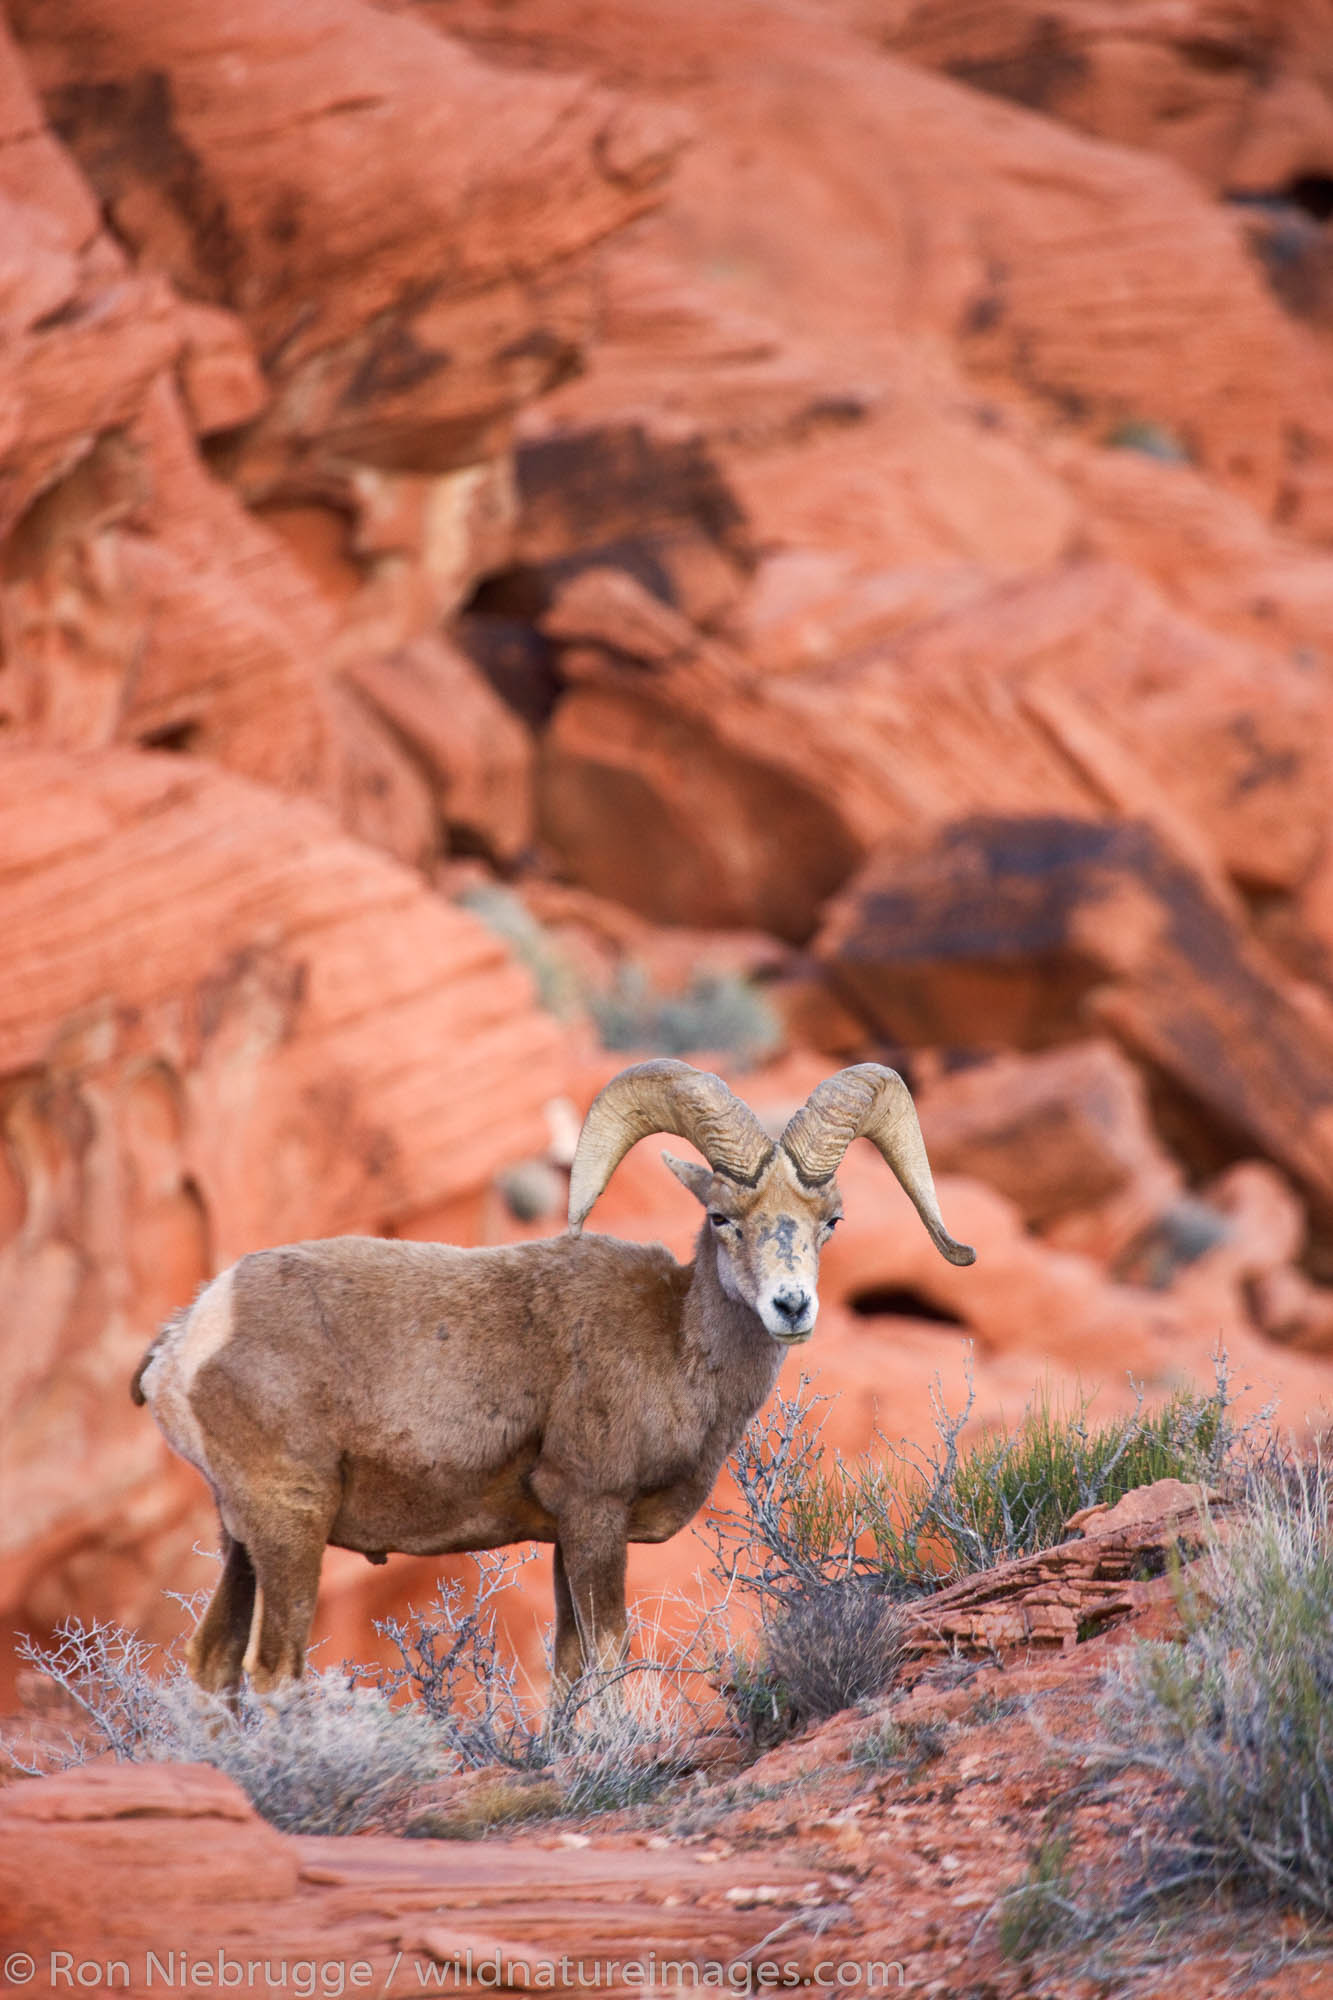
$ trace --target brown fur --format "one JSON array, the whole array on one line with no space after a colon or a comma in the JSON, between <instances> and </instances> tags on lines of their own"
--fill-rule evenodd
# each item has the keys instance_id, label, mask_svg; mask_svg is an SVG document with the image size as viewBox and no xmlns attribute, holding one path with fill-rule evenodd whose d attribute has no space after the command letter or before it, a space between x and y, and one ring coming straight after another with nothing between
<instances>
[{"instance_id":1,"label":"brown fur","mask_svg":"<svg viewBox=\"0 0 1333 2000\"><path fill-rule=\"evenodd\" d=\"M191 1645L191 1672L205 1688L235 1688L245 1665L261 1690L301 1674L324 1546L433 1555L532 1540L555 1543L556 1671L565 1677L618 1656L624 1642L626 1543L668 1539L705 1501L723 1461L774 1385L784 1349L809 1331L769 1332L774 1286L792 1301L806 1294L812 1324L818 1251L840 1207L836 1189L804 1190L780 1153L751 1191L699 1167L672 1167L709 1210L693 1263L681 1266L665 1249L592 1235L484 1249L351 1237L265 1250L242 1258L157 1336L134 1380L171 1443L202 1470L216 1496L224 1532L224 1576Z\"/></svg>"}]
</instances>

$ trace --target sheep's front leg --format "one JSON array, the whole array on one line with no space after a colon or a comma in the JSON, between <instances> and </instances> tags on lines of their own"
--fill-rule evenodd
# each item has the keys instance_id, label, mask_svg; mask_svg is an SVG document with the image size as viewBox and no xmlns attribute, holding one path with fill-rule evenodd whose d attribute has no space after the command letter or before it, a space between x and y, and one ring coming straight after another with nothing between
<instances>
[{"instance_id":1,"label":"sheep's front leg","mask_svg":"<svg viewBox=\"0 0 1333 2000\"><path fill-rule=\"evenodd\" d=\"M259 1588L259 1621L246 1663L253 1691L262 1694L302 1677L319 1584L322 1558L334 1509L294 1512L268 1521L246 1537Z\"/></svg>"},{"instance_id":2,"label":"sheep's front leg","mask_svg":"<svg viewBox=\"0 0 1333 2000\"><path fill-rule=\"evenodd\" d=\"M557 1690L565 1689L577 1680L582 1668L582 1650L562 1548L558 1540L554 1546L553 1565L553 1582L555 1617L554 1676Z\"/></svg>"},{"instance_id":3,"label":"sheep's front leg","mask_svg":"<svg viewBox=\"0 0 1333 2000\"><path fill-rule=\"evenodd\" d=\"M590 1669L611 1672L623 1658L626 1641L626 1583L628 1507L619 1500L599 1499L566 1503L559 1515L554 1567L556 1621L555 1672L557 1684L569 1685Z\"/></svg>"}]
</instances>

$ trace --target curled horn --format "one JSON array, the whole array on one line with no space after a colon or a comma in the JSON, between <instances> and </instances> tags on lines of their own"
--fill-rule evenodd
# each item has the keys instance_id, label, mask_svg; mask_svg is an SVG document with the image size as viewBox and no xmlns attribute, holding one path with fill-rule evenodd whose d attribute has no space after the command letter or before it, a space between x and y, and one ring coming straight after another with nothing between
<instances>
[{"instance_id":1,"label":"curled horn","mask_svg":"<svg viewBox=\"0 0 1333 2000\"><path fill-rule=\"evenodd\" d=\"M867 1062L841 1070L817 1086L806 1103L788 1122L780 1142L804 1185L817 1188L833 1178L849 1145L858 1135L868 1137L887 1161L917 1210L937 1248L949 1262L962 1266L975 1262L975 1250L954 1240L947 1232L939 1208L928 1158L911 1095L901 1077L893 1069Z\"/></svg>"},{"instance_id":2,"label":"curled horn","mask_svg":"<svg viewBox=\"0 0 1333 2000\"><path fill-rule=\"evenodd\" d=\"M690 1141L717 1173L753 1188L774 1155L775 1147L751 1111L718 1076L673 1059L661 1058L631 1066L612 1079L593 1101L581 1132L570 1174L569 1229L576 1235L622 1158L639 1139L654 1133L671 1133Z\"/></svg>"}]
</instances>

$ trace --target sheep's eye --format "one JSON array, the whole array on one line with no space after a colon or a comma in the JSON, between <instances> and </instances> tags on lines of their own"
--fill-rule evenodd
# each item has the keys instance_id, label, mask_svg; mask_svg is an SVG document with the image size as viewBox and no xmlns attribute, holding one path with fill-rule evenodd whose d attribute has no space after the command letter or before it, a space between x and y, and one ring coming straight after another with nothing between
<instances>
[{"instance_id":1,"label":"sheep's eye","mask_svg":"<svg viewBox=\"0 0 1333 2000\"><path fill-rule=\"evenodd\" d=\"M825 1226L830 1232L840 1223L843 1218L841 1215L835 1215L827 1219Z\"/></svg>"},{"instance_id":2,"label":"sheep's eye","mask_svg":"<svg viewBox=\"0 0 1333 2000\"><path fill-rule=\"evenodd\" d=\"M720 1211L713 1211L708 1214L708 1219L715 1228L731 1227L732 1219Z\"/></svg>"}]
</instances>

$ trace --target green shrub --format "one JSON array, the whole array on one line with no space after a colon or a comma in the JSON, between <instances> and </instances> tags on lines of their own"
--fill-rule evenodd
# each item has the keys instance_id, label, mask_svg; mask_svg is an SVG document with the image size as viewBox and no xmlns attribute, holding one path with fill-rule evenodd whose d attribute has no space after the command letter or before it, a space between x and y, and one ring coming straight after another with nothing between
<instances>
[{"instance_id":1,"label":"green shrub","mask_svg":"<svg viewBox=\"0 0 1333 2000\"><path fill-rule=\"evenodd\" d=\"M774 1011L757 987L731 974L698 974L684 994L656 993L640 967L623 967L609 993L588 993L588 1004L604 1048L614 1051L637 1051L678 1057L699 1051L724 1051L749 1064L773 1054L782 1042L782 1031Z\"/></svg>"},{"instance_id":2,"label":"green shrub","mask_svg":"<svg viewBox=\"0 0 1333 2000\"><path fill-rule=\"evenodd\" d=\"M952 1485L952 1506L940 1509L950 1545L960 1567L987 1568L997 1561L1051 1547L1066 1538L1069 1517L1084 1507L1116 1501L1133 1489L1167 1477L1207 1483L1222 1477L1229 1441L1225 1382L1210 1397L1178 1391L1159 1409L1143 1415L1141 1403L1132 1415L1090 1426L1087 1398L1072 1409L1061 1408L1046 1391L1037 1395L1013 1434L990 1433L960 1456Z\"/></svg>"},{"instance_id":3,"label":"green shrub","mask_svg":"<svg viewBox=\"0 0 1333 2000\"><path fill-rule=\"evenodd\" d=\"M541 1006L561 1019L580 1012L584 999L577 976L559 945L513 891L493 882L477 882L464 889L458 898L459 905L467 909L507 945L532 977Z\"/></svg>"},{"instance_id":4,"label":"green shrub","mask_svg":"<svg viewBox=\"0 0 1333 2000\"><path fill-rule=\"evenodd\" d=\"M594 1023L602 1046L608 1050L679 1056L701 1051L726 1052L745 1064L761 1061L781 1047L783 1030L776 1014L758 986L735 974L699 972L684 993L662 993L655 988L641 965L622 964L609 990L602 991L581 978L567 953L513 891L495 883L477 882L462 892L457 900L506 943L533 978L541 1005L563 1019L585 1011Z\"/></svg>"},{"instance_id":5,"label":"green shrub","mask_svg":"<svg viewBox=\"0 0 1333 2000\"><path fill-rule=\"evenodd\" d=\"M1082 1507L1114 1502L1136 1486L1167 1476L1213 1484L1234 1476L1246 1436L1229 1417L1232 1399L1224 1357L1218 1357L1216 1387L1207 1395L1178 1391L1158 1410L1144 1415L1141 1396L1134 1414L1090 1425L1088 1398L1065 1411L1045 1392L1032 1401L1014 1432L988 1432L967 1448L959 1443L974 1400L969 1367L966 1406L951 1414L935 1392L936 1444L927 1450L884 1442L883 1458L851 1465L821 1448L819 1404L804 1380L794 1398L779 1397L741 1442L732 1463L741 1506L713 1517L718 1574L769 1603L794 1590L859 1579L894 1597L910 1597L1064 1540L1068 1518Z\"/></svg>"},{"instance_id":6,"label":"green shrub","mask_svg":"<svg viewBox=\"0 0 1333 2000\"><path fill-rule=\"evenodd\" d=\"M942 1755L945 1747L945 1731L939 1724L926 1722L901 1722L891 1715L854 1741L849 1752L853 1765L872 1772L915 1768Z\"/></svg>"},{"instance_id":7,"label":"green shrub","mask_svg":"<svg viewBox=\"0 0 1333 2000\"><path fill-rule=\"evenodd\" d=\"M1049 1834L1038 1847L1023 1881L1004 1895L999 1913L998 1942L1005 1958L1025 1959L1043 1947L1049 1947L1079 1925L1068 1863L1072 1837L1066 1832Z\"/></svg>"},{"instance_id":8,"label":"green shrub","mask_svg":"<svg viewBox=\"0 0 1333 2000\"><path fill-rule=\"evenodd\" d=\"M1149 419L1125 418L1113 426L1106 434L1104 442L1109 448L1134 451L1165 463L1187 464L1192 462L1192 454L1186 443L1168 426Z\"/></svg>"}]
</instances>

